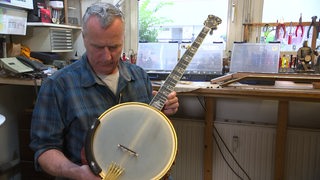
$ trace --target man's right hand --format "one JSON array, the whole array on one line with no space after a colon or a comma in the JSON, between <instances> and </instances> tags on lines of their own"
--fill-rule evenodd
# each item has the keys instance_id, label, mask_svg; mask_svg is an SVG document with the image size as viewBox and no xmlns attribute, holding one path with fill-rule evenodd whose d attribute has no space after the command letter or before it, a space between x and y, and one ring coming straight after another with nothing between
<instances>
[{"instance_id":1,"label":"man's right hand","mask_svg":"<svg viewBox=\"0 0 320 180\"><path fill-rule=\"evenodd\" d=\"M72 162L64 156L64 154L60 151L56 149L49 149L41 154L38 159L39 165L40 163L41 168L49 174L56 177L60 177L77 180L100 180L102 179L98 176L93 174L89 166L87 165L82 165L80 166Z\"/></svg>"},{"instance_id":2,"label":"man's right hand","mask_svg":"<svg viewBox=\"0 0 320 180\"><path fill-rule=\"evenodd\" d=\"M100 177L93 174L89 166L87 165L83 165L81 166L80 167L80 172L82 173L79 173L79 178L76 180L101 180L101 178Z\"/></svg>"}]
</instances>

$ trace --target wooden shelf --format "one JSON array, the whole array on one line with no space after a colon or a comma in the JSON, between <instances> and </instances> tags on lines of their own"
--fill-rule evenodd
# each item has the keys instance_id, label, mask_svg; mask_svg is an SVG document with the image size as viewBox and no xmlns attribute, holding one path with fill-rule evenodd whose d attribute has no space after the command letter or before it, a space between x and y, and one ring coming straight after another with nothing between
<instances>
[{"instance_id":1,"label":"wooden shelf","mask_svg":"<svg viewBox=\"0 0 320 180\"><path fill-rule=\"evenodd\" d=\"M272 27L273 25L274 27L281 23L277 22L279 23L273 22L269 22L271 23L245 23L242 25L247 26L258 27L262 27L266 25L267 24ZM296 26L299 25L299 22L285 22L283 24L286 26L290 26L291 23L292 23L292 26ZM308 26L312 23L310 22L302 22L302 24L301 22L302 26Z\"/></svg>"},{"instance_id":2,"label":"wooden shelf","mask_svg":"<svg viewBox=\"0 0 320 180\"><path fill-rule=\"evenodd\" d=\"M81 27L77 26L74 26L62 24L47 23L39 22L28 22L27 25L28 26L32 27L30 26L36 27L34 26L41 27L57 27L61 28L76 29L81 30Z\"/></svg>"}]
</instances>

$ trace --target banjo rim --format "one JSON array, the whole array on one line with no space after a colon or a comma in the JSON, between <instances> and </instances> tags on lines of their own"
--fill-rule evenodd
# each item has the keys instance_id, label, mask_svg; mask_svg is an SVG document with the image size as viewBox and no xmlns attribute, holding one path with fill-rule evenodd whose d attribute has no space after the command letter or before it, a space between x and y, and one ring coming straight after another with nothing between
<instances>
[{"instance_id":1,"label":"banjo rim","mask_svg":"<svg viewBox=\"0 0 320 180\"><path fill-rule=\"evenodd\" d=\"M177 142L177 136L173 125L167 116L162 112L158 109L145 103L137 102L126 102L124 103L118 104L110 108L105 111L96 119L94 124L91 127L87 136L86 141L86 147L85 149L86 153L86 157L89 165L94 174L98 175L102 178L106 176L106 171L102 170L100 166L101 166L96 159L96 155L94 155L93 145L94 143L94 137L98 128L103 121L109 121L105 119L102 119L109 113L119 108L120 107L133 105L145 107L149 108L154 111L155 111L160 115L167 125L169 127L172 140L173 144L171 148L171 155L167 162L166 163L165 168L164 168L152 179L159 179L164 176L165 176L168 171L169 171L175 160L175 159L177 152L178 147Z\"/></svg>"}]
</instances>

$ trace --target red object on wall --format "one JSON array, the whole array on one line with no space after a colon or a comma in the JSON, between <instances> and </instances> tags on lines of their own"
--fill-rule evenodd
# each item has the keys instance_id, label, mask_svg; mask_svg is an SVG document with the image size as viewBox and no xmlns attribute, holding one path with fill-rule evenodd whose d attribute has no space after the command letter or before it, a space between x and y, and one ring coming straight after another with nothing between
<instances>
[{"instance_id":1,"label":"red object on wall","mask_svg":"<svg viewBox=\"0 0 320 180\"><path fill-rule=\"evenodd\" d=\"M50 9L41 8L40 11L41 22L49 23L53 22L51 20L51 14Z\"/></svg>"}]
</instances>

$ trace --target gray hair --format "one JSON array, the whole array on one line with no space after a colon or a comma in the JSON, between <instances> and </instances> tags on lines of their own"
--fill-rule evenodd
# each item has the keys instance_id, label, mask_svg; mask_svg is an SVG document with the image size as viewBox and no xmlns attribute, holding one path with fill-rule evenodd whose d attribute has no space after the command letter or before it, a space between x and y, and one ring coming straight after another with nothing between
<instances>
[{"instance_id":1,"label":"gray hair","mask_svg":"<svg viewBox=\"0 0 320 180\"><path fill-rule=\"evenodd\" d=\"M124 15L119 8L118 8L112 4L109 3L99 2L91 5L87 8L82 20L83 24L82 25L82 30L84 34L87 30L87 23L88 19L92 16L95 16L99 18L99 21L102 28L106 28L107 27L112 23L115 18L121 18L121 19L124 23Z\"/></svg>"}]
</instances>

